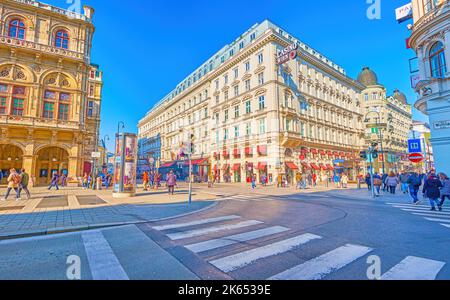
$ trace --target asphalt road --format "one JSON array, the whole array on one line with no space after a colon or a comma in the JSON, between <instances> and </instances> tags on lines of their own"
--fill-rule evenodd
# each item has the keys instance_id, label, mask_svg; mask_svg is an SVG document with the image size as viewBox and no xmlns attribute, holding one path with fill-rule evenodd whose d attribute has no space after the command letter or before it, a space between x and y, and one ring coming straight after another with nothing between
<instances>
[{"instance_id":1,"label":"asphalt road","mask_svg":"<svg viewBox=\"0 0 450 300\"><path fill-rule=\"evenodd\" d=\"M450 279L450 211L430 213L426 202L416 207L407 203L389 203L382 199L355 200L332 197L323 192L310 195L275 197L267 196L242 195L224 199L212 209L196 214L163 222L124 226L98 230L5 241L0 241L0 279L66 279L70 278L93 279L236 279L240 280L257 279L381 279Z\"/></svg>"}]
</instances>

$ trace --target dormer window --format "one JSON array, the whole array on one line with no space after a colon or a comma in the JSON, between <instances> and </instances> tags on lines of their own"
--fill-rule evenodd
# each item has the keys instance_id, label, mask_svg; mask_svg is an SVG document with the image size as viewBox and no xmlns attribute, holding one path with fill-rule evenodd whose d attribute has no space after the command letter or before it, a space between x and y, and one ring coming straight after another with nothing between
<instances>
[{"instance_id":1,"label":"dormer window","mask_svg":"<svg viewBox=\"0 0 450 300\"><path fill-rule=\"evenodd\" d=\"M23 21L19 19L15 19L9 22L9 31L8 33L9 37L20 39L25 39L25 35L26 29L25 25Z\"/></svg>"},{"instance_id":2,"label":"dormer window","mask_svg":"<svg viewBox=\"0 0 450 300\"><path fill-rule=\"evenodd\" d=\"M64 49L68 49L69 45L69 35L67 31L63 30L60 30L56 32L55 37L55 47Z\"/></svg>"}]
</instances>

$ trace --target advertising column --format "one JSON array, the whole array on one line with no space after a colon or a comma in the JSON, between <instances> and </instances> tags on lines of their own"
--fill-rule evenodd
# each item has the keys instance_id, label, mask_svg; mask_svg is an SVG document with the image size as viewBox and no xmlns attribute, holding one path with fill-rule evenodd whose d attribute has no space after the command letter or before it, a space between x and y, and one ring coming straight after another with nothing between
<instances>
[{"instance_id":1,"label":"advertising column","mask_svg":"<svg viewBox=\"0 0 450 300\"><path fill-rule=\"evenodd\" d=\"M113 198L123 198L135 196L136 190L136 180L137 158L137 135L124 133L126 134L122 134L116 135L116 149L114 167L114 185Z\"/></svg>"}]
</instances>

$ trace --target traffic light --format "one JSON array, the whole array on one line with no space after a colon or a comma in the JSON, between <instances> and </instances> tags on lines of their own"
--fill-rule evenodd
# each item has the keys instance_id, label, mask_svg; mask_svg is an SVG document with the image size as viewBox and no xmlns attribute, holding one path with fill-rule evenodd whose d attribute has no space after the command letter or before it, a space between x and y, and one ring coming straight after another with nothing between
<instances>
[{"instance_id":1,"label":"traffic light","mask_svg":"<svg viewBox=\"0 0 450 300\"><path fill-rule=\"evenodd\" d=\"M365 151L361 151L360 153L360 157L365 160L367 160L367 152Z\"/></svg>"},{"instance_id":2,"label":"traffic light","mask_svg":"<svg viewBox=\"0 0 450 300\"><path fill-rule=\"evenodd\" d=\"M372 158L375 159L377 159L379 156L378 152L376 149L372 154Z\"/></svg>"}]
</instances>

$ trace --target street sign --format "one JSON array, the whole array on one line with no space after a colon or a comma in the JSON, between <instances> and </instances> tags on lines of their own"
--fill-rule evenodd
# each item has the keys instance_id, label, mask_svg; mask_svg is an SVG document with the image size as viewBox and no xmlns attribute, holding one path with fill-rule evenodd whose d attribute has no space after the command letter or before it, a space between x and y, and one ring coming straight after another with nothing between
<instances>
[{"instance_id":1,"label":"street sign","mask_svg":"<svg viewBox=\"0 0 450 300\"><path fill-rule=\"evenodd\" d=\"M408 140L408 152L411 153L422 153L421 144L421 140L419 139L412 139Z\"/></svg>"},{"instance_id":2,"label":"street sign","mask_svg":"<svg viewBox=\"0 0 450 300\"><path fill-rule=\"evenodd\" d=\"M373 127L375 128L371 128L371 132L374 134L378 134L379 132L379 131L378 127Z\"/></svg>"},{"instance_id":3,"label":"street sign","mask_svg":"<svg viewBox=\"0 0 450 300\"><path fill-rule=\"evenodd\" d=\"M92 156L90 157L95 158L101 158L101 153L99 152L92 152Z\"/></svg>"},{"instance_id":4,"label":"street sign","mask_svg":"<svg viewBox=\"0 0 450 300\"><path fill-rule=\"evenodd\" d=\"M419 163L423 161L424 160L424 156L420 153L412 153L411 155L410 153L408 157L411 162L415 163Z\"/></svg>"}]
</instances>

